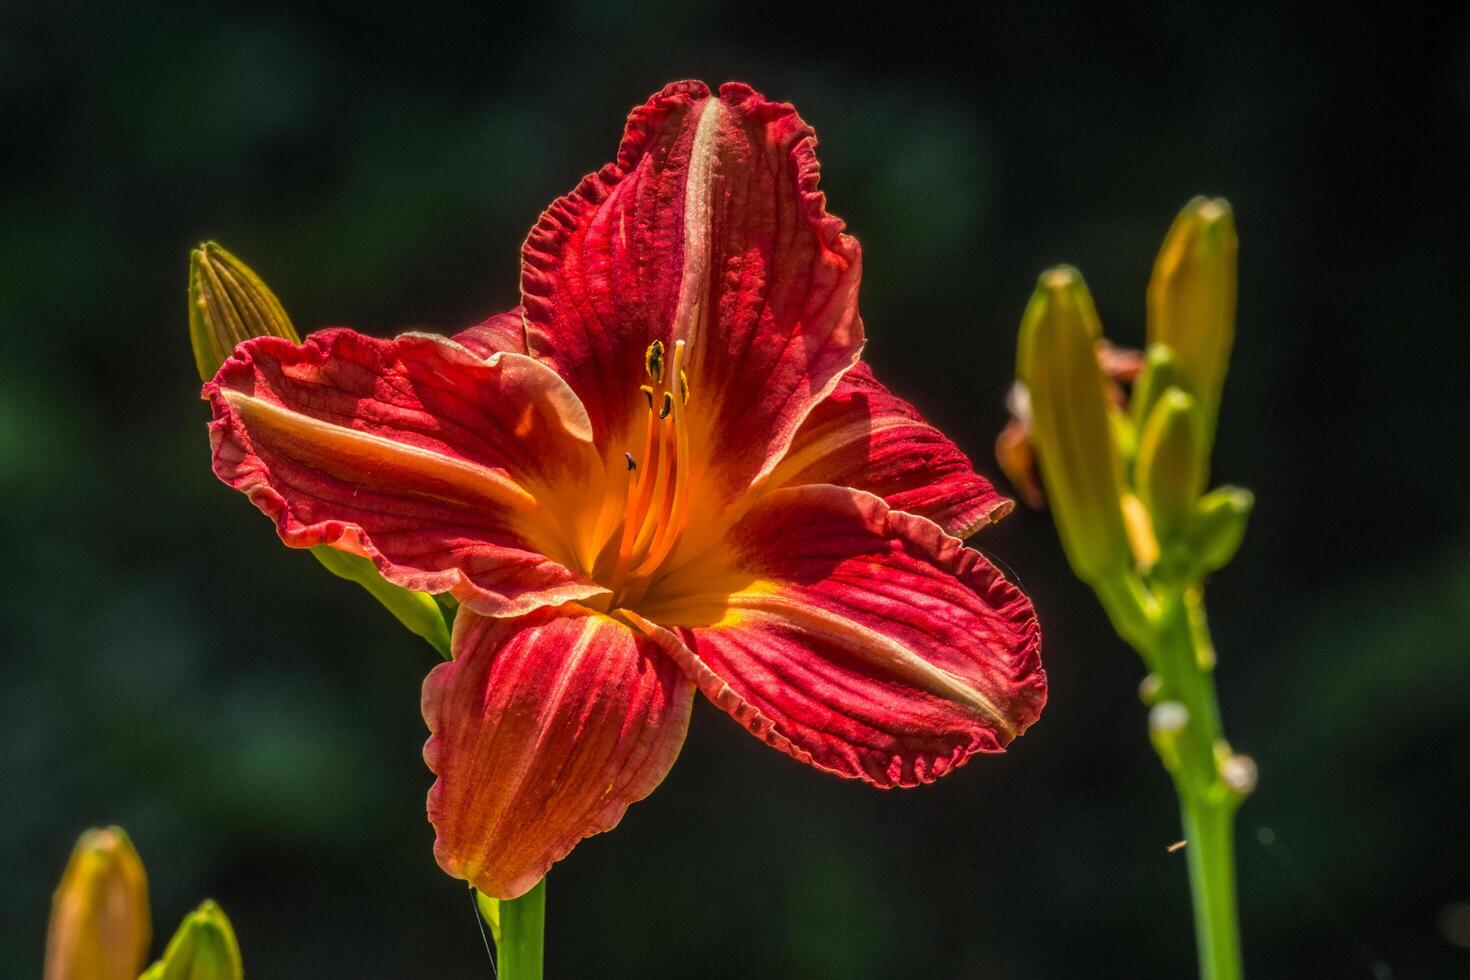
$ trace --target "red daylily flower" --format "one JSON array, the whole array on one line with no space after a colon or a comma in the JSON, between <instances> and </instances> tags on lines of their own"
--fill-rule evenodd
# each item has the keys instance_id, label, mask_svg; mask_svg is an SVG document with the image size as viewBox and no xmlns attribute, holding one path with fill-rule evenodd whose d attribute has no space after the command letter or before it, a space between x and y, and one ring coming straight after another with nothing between
<instances>
[{"instance_id":1,"label":"red daylily flower","mask_svg":"<svg viewBox=\"0 0 1470 980\"><path fill-rule=\"evenodd\" d=\"M496 898L521 895L582 838L609 829L664 778L685 738L695 687L764 742L818 768L886 788L930 782L978 752L998 752L1037 718L1046 697L1038 628L1029 600L960 538L1011 509L961 452L858 362L865 337L857 309L860 249L824 207L812 132L789 105L771 103L744 85L672 84L631 114L616 162L589 176L544 213L523 246L522 306L451 338L413 333L383 341L338 328L314 333L300 346L269 336L242 343L203 391L213 406L214 472L273 518L289 546L327 545L370 558L392 583L459 599L451 661L434 668L424 685L425 759L437 778L427 804L441 867Z\"/></svg>"}]
</instances>

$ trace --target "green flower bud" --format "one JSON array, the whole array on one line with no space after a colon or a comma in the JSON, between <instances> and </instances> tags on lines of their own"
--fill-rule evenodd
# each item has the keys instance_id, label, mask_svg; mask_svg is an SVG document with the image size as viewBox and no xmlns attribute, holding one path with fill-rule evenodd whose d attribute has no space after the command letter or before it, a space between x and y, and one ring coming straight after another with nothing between
<instances>
[{"instance_id":1,"label":"green flower bud","mask_svg":"<svg viewBox=\"0 0 1470 980\"><path fill-rule=\"evenodd\" d=\"M1167 345L1175 354L1184 389L1195 398L1200 407L1206 458L1214 435L1220 397L1234 335L1236 307L1238 241L1229 204L1222 199L1198 198L1191 201L1176 218L1158 255L1147 291L1148 342Z\"/></svg>"},{"instance_id":2,"label":"green flower bud","mask_svg":"<svg viewBox=\"0 0 1470 980\"><path fill-rule=\"evenodd\" d=\"M1030 402L1032 439L1045 485L1068 558L1078 577L1091 583L1132 567L1132 557L1120 501L1123 493L1122 463L1111 423L1095 346L1102 333L1093 302L1079 272L1063 265L1042 274L1023 318L1018 345L1018 377L1027 386Z\"/></svg>"},{"instance_id":3,"label":"green flower bud","mask_svg":"<svg viewBox=\"0 0 1470 980\"><path fill-rule=\"evenodd\" d=\"M1139 431L1128 414L1110 403L1106 409L1113 440L1125 469L1129 466L1136 455Z\"/></svg>"},{"instance_id":4,"label":"green flower bud","mask_svg":"<svg viewBox=\"0 0 1470 980\"><path fill-rule=\"evenodd\" d=\"M1160 548L1151 517L1147 508L1136 494L1126 491L1120 500L1126 530L1135 564L1140 569L1146 570L1152 568L1160 559Z\"/></svg>"},{"instance_id":5,"label":"green flower bud","mask_svg":"<svg viewBox=\"0 0 1470 980\"><path fill-rule=\"evenodd\" d=\"M1253 495L1247 490L1234 487L1221 487L1205 495L1195 503L1189 524L1188 539L1188 551L1200 574L1206 574L1224 566L1233 558L1241 543L1254 502Z\"/></svg>"},{"instance_id":6,"label":"green flower bud","mask_svg":"<svg viewBox=\"0 0 1470 980\"><path fill-rule=\"evenodd\" d=\"M85 831L77 842L54 897L47 941L44 980L135 980L147 956L151 933L147 880L141 860L127 834L119 826Z\"/></svg>"},{"instance_id":7,"label":"green flower bud","mask_svg":"<svg viewBox=\"0 0 1470 980\"><path fill-rule=\"evenodd\" d=\"M154 964L139 980L241 980L243 973L242 959L234 931L228 919L216 903L207 899L199 908L187 916L171 940L161 960Z\"/></svg>"},{"instance_id":8,"label":"green flower bud","mask_svg":"<svg viewBox=\"0 0 1470 980\"><path fill-rule=\"evenodd\" d=\"M1204 468L1201 457L1200 424L1196 402L1191 396L1176 388L1170 388L1158 399L1143 429L1135 470L1135 483L1139 496L1149 513L1154 531L1162 547L1166 550L1183 540L1195 502L1204 490Z\"/></svg>"},{"instance_id":9,"label":"green flower bud","mask_svg":"<svg viewBox=\"0 0 1470 980\"><path fill-rule=\"evenodd\" d=\"M239 343L257 336L279 336L299 344L300 339L278 298L249 267L216 243L205 242L191 253L189 283L189 329L198 372L202 381L210 380Z\"/></svg>"},{"instance_id":10,"label":"green flower bud","mask_svg":"<svg viewBox=\"0 0 1470 980\"><path fill-rule=\"evenodd\" d=\"M1183 381L1179 370L1177 358L1172 349L1162 344L1151 344L1145 352L1142 366L1130 397L1130 416L1136 429L1141 432L1160 396L1171 387L1184 389L1188 387Z\"/></svg>"}]
</instances>

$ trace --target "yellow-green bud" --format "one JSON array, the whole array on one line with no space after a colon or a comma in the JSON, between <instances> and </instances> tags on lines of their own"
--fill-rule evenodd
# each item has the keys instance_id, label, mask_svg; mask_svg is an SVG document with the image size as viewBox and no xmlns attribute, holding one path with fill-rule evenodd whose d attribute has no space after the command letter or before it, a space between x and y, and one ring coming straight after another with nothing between
<instances>
[{"instance_id":1,"label":"yellow-green bud","mask_svg":"<svg viewBox=\"0 0 1470 980\"><path fill-rule=\"evenodd\" d=\"M147 882L143 865L127 834L119 827L88 830L79 838L54 896L47 943L44 980L135 980L147 956L151 935Z\"/></svg>"},{"instance_id":2,"label":"yellow-green bud","mask_svg":"<svg viewBox=\"0 0 1470 980\"><path fill-rule=\"evenodd\" d=\"M1148 570L1158 562L1160 557L1160 545L1148 509L1137 495L1131 492L1124 492L1120 500L1125 526L1135 564L1140 570Z\"/></svg>"},{"instance_id":3,"label":"yellow-green bud","mask_svg":"<svg viewBox=\"0 0 1470 980\"><path fill-rule=\"evenodd\" d=\"M1224 566L1233 558L1241 543L1254 502L1253 495L1247 490L1234 487L1220 487L1203 496L1194 505L1188 534L1190 556L1201 574L1211 572Z\"/></svg>"},{"instance_id":4,"label":"yellow-green bud","mask_svg":"<svg viewBox=\"0 0 1470 980\"><path fill-rule=\"evenodd\" d=\"M1129 403L1130 417L1136 429L1141 432L1160 396L1171 387L1187 388L1180 376L1177 359L1172 349L1162 344L1152 344L1146 350L1137 380L1133 387Z\"/></svg>"},{"instance_id":5,"label":"yellow-green bud","mask_svg":"<svg viewBox=\"0 0 1470 980\"><path fill-rule=\"evenodd\" d=\"M1227 370L1235 330L1238 242L1230 205L1224 200L1199 197L1188 203L1175 220L1156 259L1147 294L1148 342L1167 345L1174 352L1184 388L1195 397L1200 407L1206 456L1213 441L1221 389Z\"/></svg>"},{"instance_id":6,"label":"yellow-green bud","mask_svg":"<svg viewBox=\"0 0 1470 980\"><path fill-rule=\"evenodd\" d=\"M217 244L207 241L191 252L189 283L189 321L191 341L200 378L205 381L210 380L239 343L258 336L279 336L299 344L299 337L278 298L249 267Z\"/></svg>"},{"instance_id":7,"label":"yellow-green bud","mask_svg":"<svg viewBox=\"0 0 1470 980\"><path fill-rule=\"evenodd\" d=\"M1158 399L1143 429L1135 469L1135 483L1139 496L1150 515L1154 531L1163 548L1167 549L1184 538L1192 510L1204 488L1204 468L1201 456L1200 424L1195 399L1176 388L1170 388Z\"/></svg>"},{"instance_id":8,"label":"yellow-green bud","mask_svg":"<svg viewBox=\"0 0 1470 980\"><path fill-rule=\"evenodd\" d=\"M1120 502L1123 491L1122 463L1109 417L1095 345L1102 333L1093 301L1079 272L1064 265L1043 273L1024 315L1018 345L1018 377L1028 388L1031 411L1031 434L1044 484L1071 566L1082 580L1094 582L1132 567L1132 557Z\"/></svg>"},{"instance_id":9,"label":"yellow-green bud","mask_svg":"<svg viewBox=\"0 0 1470 980\"><path fill-rule=\"evenodd\" d=\"M1107 413L1113 440L1126 471L1137 451L1138 429L1133 423L1129 414L1109 402L1107 409Z\"/></svg>"},{"instance_id":10,"label":"yellow-green bud","mask_svg":"<svg viewBox=\"0 0 1470 980\"><path fill-rule=\"evenodd\" d=\"M228 919L218 905L211 900L207 900L187 916L171 940L161 960L154 964L139 980L241 980L243 973L242 959L235 934Z\"/></svg>"}]
</instances>

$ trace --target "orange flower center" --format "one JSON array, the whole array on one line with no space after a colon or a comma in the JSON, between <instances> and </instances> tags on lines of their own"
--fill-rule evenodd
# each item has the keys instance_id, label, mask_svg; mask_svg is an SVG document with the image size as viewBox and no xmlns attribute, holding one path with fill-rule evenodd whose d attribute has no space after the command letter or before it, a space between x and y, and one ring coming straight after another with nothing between
<instances>
[{"instance_id":1,"label":"orange flower center","mask_svg":"<svg viewBox=\"0 0 1470 980\"><path fill-rule=\"evenodd\" d=\"M615 530L598 560L594 578L613 591L612 607L627 606L642 597L659 566L676 547L687 525L690 494L690 457L687 407L690 391L684 368L686 341L676 340L670 357L662 341L655 341L646 351L645 368L651 383L640 386L647 405L641 454L625 453L627 472L625 505L620 532Z\"/></svg>"}]
</instances>

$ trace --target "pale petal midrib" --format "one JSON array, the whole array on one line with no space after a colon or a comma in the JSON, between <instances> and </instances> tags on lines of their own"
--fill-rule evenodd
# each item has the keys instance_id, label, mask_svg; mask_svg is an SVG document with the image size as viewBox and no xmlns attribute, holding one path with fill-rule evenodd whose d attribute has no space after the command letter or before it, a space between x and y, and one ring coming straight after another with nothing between
<instances>
[{"instance_id":1,"label":"pale petal midrib","mask_svg":"<svg viewBox=\"0 0 1470 980\"><path fill-rule=\"evenodd\" d=\"M331 450L351 447L365 456L376 449L385 460L392 460L410 471L450 484L464 487L471 499L447 501L458 504L468 503L476 497L489 498L502 505L527 511L539 509L538 500L509 476L494 469L302 414L252 395L236 391L225 391L221 394L247 425L262 425L307 443L325 454L336 455ZM439 497L420 490L412 492L420 496Z\"/></svg>"},{"instance_id":2,"label":"pale petal midrib","mask_svg":"<svg viewBox=\"0 0 1470 980\"><path fill-rule=\"evenodd\" d=\"M705 354L699 336L708 320L709 283L713 243L711 237L714 165L717 146L715 138L724 108L719 98L712 97L705 99L691 144L689 161L685 181L685 196L683 216L683 242L680 285L669 342L683 339L700 358Z\"/></svg>"},{"instance_id":3,"label":"pale petal midrib","mask_svg":"<svg viewBox=\"0 0 1470 980\"><path fill-rule=\"evenodd\" d=\"M869 664L889 670L901 679L924 691L965 705L990 720L1009 737L1015 734L1013 726L993 701L959 676L925 660L903 644L851 620L775 594L746 592L732 594L726 600L727 607L764 615L772 619L792 623L834 640L844 650L855 654Z\"/></svg>"}]
</instances>

